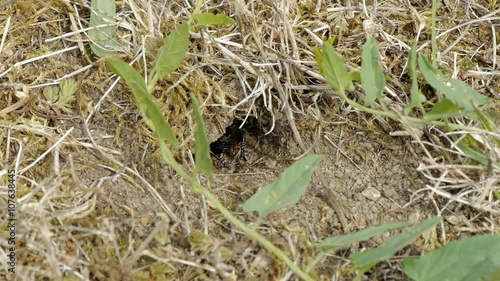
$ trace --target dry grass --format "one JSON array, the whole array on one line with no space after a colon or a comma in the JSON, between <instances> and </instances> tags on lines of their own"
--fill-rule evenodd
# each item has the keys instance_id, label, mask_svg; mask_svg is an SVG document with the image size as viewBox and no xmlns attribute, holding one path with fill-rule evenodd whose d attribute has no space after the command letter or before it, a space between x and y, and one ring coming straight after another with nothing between
<instances>
[{"instance_id":1,"label":"dry grass","mask_svg":"<svg viewBox=\"0 0 500 281\"><path fill-rule=\"evenodd\" d=\"M19 1L0 8L0 91L0 174L3 182L0 189L0 214L7 210L6 170L15 168L17 177L17 264L15 280L182 280L268 278L268 274L294 279L285 267L262 250L257 252L248 241L233 242L246 254L238 256L218 239L235 234L206 202L185 191L180 180L173 175L168 183L177 183L181 200L176 203L158 192L159 185L165 184L161 174L149 174L148 166L160 163L154 138L139 117L134 102L103 62L89 55L87 32L89 1ZM374 36L379 43L384 71L391 78L386 88L388 108L398 113L409 101L410 79L406 69L409 47L417 39L424 54L429 51L431 4L425 1L379 1L375 7L370 3L317 1L245 2L206 2L204 10L229 15L238 21L237 27L204 28L193 32L187 60L178 71L157 87L156 96L183 146L175 157L186 160L193 141L192 123L187 92L196 92L203 106L205 117L221 128L230 121L229 116L271 115L270 131L279 118L290 128L295 141L305 154L313 145L302 140L301 131L310 122L334 122L324 103L335 103L339 113L354 112L387 133L410 135L417 148L415 157L420 160L419 170L428 181L412 197L408 205L423 199L434 202L436 216L445 213L450 227L442 227L441 242L452 240L464 233L473 234L500 233L499 168L492 163L499 160L499 133L482 130L479 123L463 118L452 121L464 125L464 130L451 132L443 128L398 124L354 110L334 95L318 72L312 50L328 37L336 37L334 45L351 70L360 70L361 48L368 36ZM496 100L500 89L497 55L500 20L500 5L494 1L459 2L443 1L438 8L438 64L450 75L461 79L484 95ZM164 35L189 18L192 8L187 1L126 1L119 2L119 32L123 57L143 73L148 66ZM44 99L42 89L68 78L76 79L78 87L72 115L59 112ZM126 200L115 202L103 185L120 186L124 195L142 194L142 201L156 207L149 213L136 213L137 202ZM281 237L270 229L266 229L269 238L290 251L288 256L297 257L293 249L300 245L306 260L308 255L305 245L312 239L305 234L294 239ZM457 145L464 138L488 157L489 165L481 165L467 158ZM0 244L0 275L6 270L6 217L2 215ZM220 224L220 233L207 233L208 219ZM435 101L433 91L421 85L429 101L424 105L430 108ZM187 213L202 208L202 216L196 221ZM130 136L130 147L121 147L124 132ZM116 135L107 134L104 126L116 126ZM346 260L336 273L345 278ZM355 92L353 98L362 99L362 92Z\"/></svg>"}]
</instances>

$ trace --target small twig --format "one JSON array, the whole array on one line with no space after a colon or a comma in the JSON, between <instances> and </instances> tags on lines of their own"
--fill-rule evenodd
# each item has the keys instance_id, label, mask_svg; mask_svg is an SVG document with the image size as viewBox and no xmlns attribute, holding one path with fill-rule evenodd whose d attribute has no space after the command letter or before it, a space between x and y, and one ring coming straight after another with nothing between
<instances>
[{"instance_id":1,"label":"small twig","mask_svg":"<svg viewBox=\"0 0 500 281\"><path fill-rule=\"evenodd\" d=\"M353 159L349 157L346 153L341 150L340 149L335 143L326 136L325 135L325 139L327 139L330 144L336 148L338 152L339 152L345 157L359 170L364 174L366 173L356 164Z\"/></svg>"},{"instance_id":2,"label":"small twig","mask_svg":"<svg viewBox=\"0 0 500 281\"><path fill-rule=\"evenodd\" d=\"M316 175L320 180L323 186L323 188L315 195L318 197L324 200L336 213L342 226L344 234L345 233L349 233L348 223L342 208L339 202L335 197L332 190L329 187L323 177L319 174L315 172Z\"/></svg>"}]
</instances>

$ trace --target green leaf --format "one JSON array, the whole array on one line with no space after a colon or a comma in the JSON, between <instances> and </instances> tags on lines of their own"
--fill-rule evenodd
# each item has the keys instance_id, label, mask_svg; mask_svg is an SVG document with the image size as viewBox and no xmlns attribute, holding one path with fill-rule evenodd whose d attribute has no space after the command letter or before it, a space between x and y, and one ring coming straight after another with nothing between
<instances>
[{"instance_id":1,"label":"green leaf","mask_svg":"<svg viewBox=\"0 0 500 281\"><path fill-rule=\"evenodd\" d=\"M153 68L152 70L155 75L158 75L157 79L162 79L176 70L179 66L184 58L187 51L189 47L189 26L185 23L178 28L164 39L164 44L158 51L155 61L153 63Z\"/></svg>"},{"instance_id":2,"label":"green leaf","mask_svg":"<svg viewBox=\"0 0 500 281\"><path fill-rule=\"evenodd\" d=\"M323 54L322 50L318 47L314 47L313 50L314 55L321 75L324 77L325 77L325 75L323 69Z\"/></svg>"},{"instance_id":3,"label":"green leaf","mask_svg":"<svg viewBox=\"0 0 500 281\"><path fill-rule=\"evenodd\" d=\"M470 147L462 141L457 144L457 146L467 157L476 161L484 165L488 165L490 160L489 161L488 157ZM494 164L495 166L500 167L500 162L495 161Z\"/></svg>"},{"instance_id":4,"label":"green leaf","mask_svg":"<svg viewBox=\"0 0 500 281\"><path fill-rule=\"evenodd\" d=\"M315 53L317 62L321 73L325 78L335 92L345 93L345 90L352 91L354 90L354 86L350 77L350 75L347 71L344 63L342 59L335 50L335 49L326 42L323 42L323 53L316 51Z\"/></svg>"},{"instance_id":5,"label":"green leaf","mask_svg":"<svg viewBox=\"0 0 500 281\"><path fill-rule=\"evenodd\" d=\"M448 80L448 78L431 64L423 55L418 58L418 65L424 77L429 83L433 87L440 92L441 92L447 96L449 95L454 96L453 90L445 84Z\"/></svg>"},{"instance_id":6,"label":"green leaf","mask_svg":"<svg viewBox=\"0 0 500 281\"><path fill-rule=\"evenodd\" d=\"M439 119L448 118L460 115L460 111L464 108L462 108L457 105L452 101L446 98L435 104L431 111L426 114L426 120L434 120Z\"/></svg>"},{"instance_id":7,"label":"green leaf","mask_svg":"<svg viewBox=\"0 0 500 281\"><path fill-rule=\"evenodd\" d=\"M488 110L485 109L484 111L475 107L475 110L474 110L478 118L478 119L484 127L486 129L491 132L495 132L494 124L491 118L488 114ZM500 144L498 140L496 144Z\"/></svg>"},{"instance_id":8,"label":"green leaf","mask_svg":"<svg viewBox=\"0 0 500 281\"><path fill-rule=\"evenodd\" d=\"M71 107L71 103L75 101L76 99L75 95L77 88L76 82L72 79L66 79L61 82L60 87L51 86L43 88L43 94L47 101L51 102L53 105L62 110L68 114L74 113Z\"/></svg>"},{"instance_id":9,"label":"green leaf","mask_svg":"<svg viewBox=\"0 0 500 281\"><path fill-rule=\"evenodd\" d=\"M349 72L350 77L353 82L357 82L360 83L361 81L361 72L359 71L351 71L353 72Z\"/></svg>"},{"instance_id":10,"label":"green leaf","mask_svg":"<svg viewBox=\"0 0 500 281\"><path fill-rule=\"evenodd\" d=\"M350 247L354 243L366 240L374 236L376 236L386 232L405 227L413 225L409 222L401 222L399 223L390 223L379 226L369 227L358 232L340 236L328 238L317 244L319 249L324 252L333 252L339 249Z\"/></svg>"},{"instance_id":11,"label":"green leaf","mask_svg":"<svg viewBox=\"0 0 500 281\"><path fill-rule=\"evenodd\" d=\"M376 99L380 99L383 95L383 91L385 86L385 79L382 67L379 61L378 54L378 47L377 43L372 36L365 44L363 50L362 56L361 77L362 85L366 95L365 102L364 101L365 106L370 106Z\"/></svg>"},{"instance_id":12,"label":"green leaf","mask_svg":"<svg viewBox=\"0 0 500 281\"><path fill-rule=\"evenodd\" d=\"M411 243L424 232L439 223L443 219L438 216L424 221L414 227L410 230L392 237L388 239L385 245L366 252L352 254L349 258L356 268L358 270L363 273L379 262L391 258L395 253Z\"/></svg>"},{"instance_id":13,"label":"green leaf","mask_svg":"<svg viewBox=\"0 0 500 281\"><path fill-rule=\"evenodd\" d=\"M418 60L419 67L424 77L429 84L437 90L442 93L450 100L464 109L467 114L471 117L470 113L474 112L474 106L480 106L489 102L490 99L478 93L463 82L456 79L449 79L429 62L424 56L420 56Z\"/></svg>"},{"instance_id":14,"label":"green leaf","mask_svg":"<svg viewBox=\"0 0 500 281\"><path fill-rule=\"evenodd\" d=\"M77 90L77 85L75 80L71 79L66 79L61 82L60 87L60 93L59 91L60 96L56 103L57 106L67 113L72 113L73 111L70 104L74 101L76 100L75 94Z\"/></svg>"},{"instance_id":15,"label":"green leaf","mask_svg":"<svg viewBox=\"0 0 500 281\"><path fill-rule=\"evenodd\" d=\"M285 171L276 181L269 185L264 187L260 190L244 203L243 210L248 213L256 210L261 218L275 210L297 203L300 199L309 184L313 172L318 163L324 158L320 155L311 155L298 161L288 168Z\"/></svg>"},{"instance_id":16,"label":"green leaf","mask_svg":"<svg viewBox=\"0 0 500 281\"><path fill-rule=\"evenodd\" d=\"M160 141L159 143L162 156L163 160L174 169L176 173L189 182L189 181L193 180L193 178L185 172L185 171L176 160L173 155L171 151L164 141ZM199 192L198 188L196 186L192 186L195 192Z\"/></svg>"},{"instance_id":17,"label":"green leaf","mask_svg":"<svg viewBox=\"0 0 500 281\"><path fill-rule=\"evenodd\" d=\"M196 124L195 139L196 139L195 166L197 170L201 170L205 172L209 175L210 180L213 180L213 168L212 161L210 155L210 149L208 141L204 123L201 113L200 107L196 97L193 93L190 93L196 120Z\"/></svg>"},{"instance_id":18,"label":"green leaf","mask_svg":"<svg viewBox=\"0 0 500 281\"><path fill-rule=\"evenodd\" d=\"M471 87L462 81L455 79L450 79L450 81L449 81L451 85L455 90L455 91L459 96L456 98L464 99L466 100L468 105L473 106L473 105L480 106L488 103L491 100L487 97L482 95L477 92Z\"/></svg>"},{"instance_id":19,"label":"green leaf","mask_svg":"<svg viewBox=\"0 0 500 281\"><path fill-rule=\"evenodd\" d=\"M190 235L188 238L188 241L192 250L195 251L199 251L203 252L204 255L208 255L213 249L214 251L214 239L210 236L198 230L194 230Z\"/></svg>"},{"instance_id":20,"label":"green leaf","mask_svg":"<svg viewBox=\"0 0 500 281\"><path fill-rule=\"evenodd\" d=\"M89 30L88 35L91 40L90 46L93 53L99 57L110 56L114 54L118 44L116 38L116 26L117 26L115 18L116 14L116 6L115 1L109 0L92 0L91 3L90 27L94 29Z\"/></svg>"},{"instance_id":21,"label":"green leaf","mask_svg":"<svg viewBox=\"0 0 500 281\"><path fill-rule=\"evenodd\" d=\"M175 137L171 128L165 120L157 104L151 95L147 92L147 88L143 78L137 71L126 63L122 61L114 59L107 59L106 61L111 70L125 80L126 84L131 90L137 102L146 123L155 133L161 142L165 140L169 141L174 147L178 147L179 143Z\"/></svg>"},{"instance_id":22,"label":"green leaf","mask_svg":"<svg viewBox=\"0 0 500 281\"><path fill-rule=\"evenodd\" d=\"M56 86L48 86L43 88L43 94L47 101L54 103L59 99L59 95L60 89Z\"/></svg>"},{"instance_id":23,"label":"green leaf","mask_svg":"<svg viewBox=\"0 0 500 281\"><path fill-rule=\"evenodd\" d=\"M75 80L71 79L66 79L61 82L60 87L61 92L61 96L65 97L66 96L71 96L75 94L77 89L77 85Z\"/></svg>"},{"instance_id":24,"label":"green leaf","mask_svg":"<svg viewBox=\"0 0 500 281\"><path fill-rule=\"evenodd\" d=\"M337 36L335 35L329 38L325 41L326 43L327 44L331 46L334 44L337 38Z\"/></svg>"},{"instance_id":25,"label":"green leaf","mask_svg":"<svg viewBox=\"0 0 500 281\"><path fill-rule=\"evenodd\" d=\"M418 84L418 80L416 68L417 64L417 53L416 55L417 46L415 42L410 51L408 60L409 68L410 75L412 80L411 95L411 100L408 106L405 107L404 112L405 115L408 115L413 108L416 107L420 108L424 112L423 108L422 103L426 101L426 97L420 92Z\"/></svg>"},{"instance_id":26,"label":"green leaf","mask_svg":"<svg viewBox=\"0 0 500 281\"><path fill-rule=\"evenodd\" d=\"M494 200L499 201L500 199L500 190L493 190L493 192Z\"/></svg>"},{"instance_id":27,"label":"green leaf","mask_svg":"<svg viewBox=\"0 0 500 281\"><path fill-rule=\"evenodd\" d=\"M236 23L233 19L228 16L221 14L217 14L217 15L212 13L206 12L207 13L202 13L193 15L193 17L196 21L197 22L193 27L201 26L214 25L221 25L225 24L232 25L236 25Z\"/></svg>"},{"instance_id":28,"label":"green leaf","mask_svg":"<svg viewBox=\"0 0 500 281\"><path fill-rule=\"evenodd\" d=\"M405 273L411 278L418 281L435 280L470 281L488 279L498 274L500 267L500 235L490 235L486 236L478 236L451 242L441 249L433 251L419 258L408 258L403 261L403 268ZM499 279L489 279L493 280Z\"/></svg>"}]
</instances>

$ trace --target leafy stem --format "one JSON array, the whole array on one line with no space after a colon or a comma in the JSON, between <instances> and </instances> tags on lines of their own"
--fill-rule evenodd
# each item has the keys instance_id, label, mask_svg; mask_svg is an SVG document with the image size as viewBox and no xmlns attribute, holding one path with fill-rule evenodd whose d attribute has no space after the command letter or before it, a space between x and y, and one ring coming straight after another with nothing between
<instances>
[{"instance_id":1,"label":"leafy stem","mask_svg":"<svg viewBox=\"0 0 500 281\"><path fill-rule=\"evenodd\" d=\"M255 230L247 225L236 217L205 187L199 183L195 175L189 175L173 157L170 150L164 142L160 142L160 146L163 157L168 164L183 178L192 186L194 191L200 194L209 200L212 204L221 214L249 237L253 239L259 243L267 250L283 261L292 271L304 280L314 280L310 275L305 272L297 265L282 251L271 242Z\"/></svg>"},{"instance_id":2,"label":"leafy stem","mask_svg":"<svg viewBox=\"0 0 500 281\"><path fill-rule=\"evenodd\" d=\"M281 250L254 229L248 226L243 222L236 217L227 209L223 205L208 189L200 185L195 178L191 178L190 184L194 187L195 191L206 197L221 214L249 237L253 239L259 243L268 251L273 254L281 260L298 276L304 280L314 280L311 276L304 271L297 265Z\"/></svg>"},{"instance_id":3,"label":"leafy stem","mask_svg":"<svg viewBox=\"0 0 500 281\"><path fill-rule=\"evenodd\" d=\"M471 131L484 132L484 131L479 129L473 128L466 126L452 123L441 121L434 121L407 116L394 113L387 111L379 110L364 106L351 99L347 97L343 90L338 92L341 99L345 100L348 104L359 110L366 112L373 115L377 115L387 117L397 121L401 120L412 123L418 124L422 124L439 126L443 126L448 128L452 130L467 130Z\"/></svg>"}]
</instances>

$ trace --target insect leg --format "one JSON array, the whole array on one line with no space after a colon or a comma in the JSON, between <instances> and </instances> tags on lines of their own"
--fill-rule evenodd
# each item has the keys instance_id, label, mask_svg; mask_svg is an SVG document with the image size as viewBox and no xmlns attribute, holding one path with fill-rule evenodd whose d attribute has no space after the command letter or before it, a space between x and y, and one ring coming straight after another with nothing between
<instances>
[{"instance_id":1,"label":"insect leg","mask_svg":"<svg viewBox=\"0 0 500 281\"><path fill-rule=\"evenodd\" d=\"M240 144L241 158L246 161L247 161L246 150L246 137L244 132L241 132L241 140Z\"/></svg>"},{"instance_id":2,"label":"insect leg","mask_svg":"<svg viewBox=\"0 0 500 281\"><path fill-rule=\"evenodd\" d=\"M211 153L212 157L213 155L221 165L226 168L230 168L231 166L231 164L223 159L222 159L221 155L213 153L212 151Z\"/></svg>"}]
</instances>

